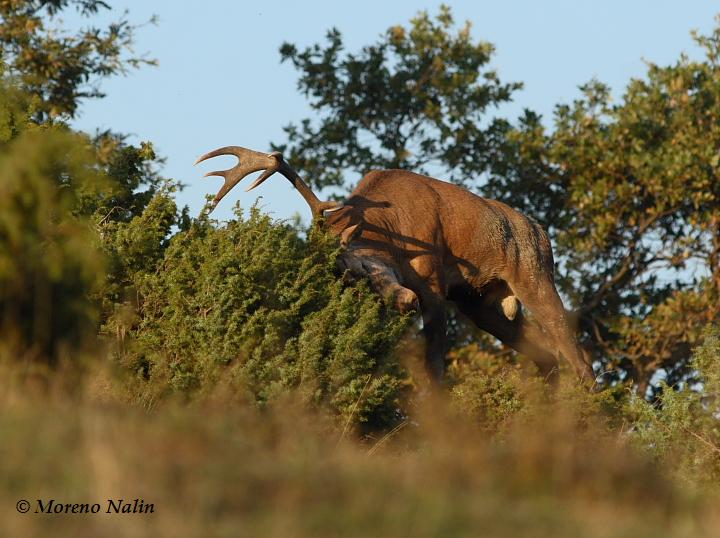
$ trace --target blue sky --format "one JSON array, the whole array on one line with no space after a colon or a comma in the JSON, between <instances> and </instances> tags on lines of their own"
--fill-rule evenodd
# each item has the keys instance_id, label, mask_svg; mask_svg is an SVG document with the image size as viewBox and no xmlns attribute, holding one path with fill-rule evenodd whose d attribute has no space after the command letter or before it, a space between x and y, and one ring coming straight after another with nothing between
<instances>
[{"instance_id":1,"label":"blue sky","mask_svg":"<svg viewBox=\"0 0 720 538\"><path fill-rule=\"evenodd\" d=\"M131 141L150 140L167 161L162 174L185 183L186 189L177 196L180 205L189 205L193 216L200 211L206 193L215 194L222 180L216 178L202 179L203 172L232 165L233 159L219 158L206 165L191 166L198 155L222 145L239 145L263 151L273 142L283 142L282 126L313 115L304 98L296 90L296 74L290 64L280 64L278 49L284 40L302 47L324 40L325 31L334 26L341 31L350 52L375 41L390 25L405 24L420 10L436 13L441 2L370 0L359 2L323 1L247 1L209 0L194 2L125 0L114 2L116 15L127 9L131 20L141 22L158 14L159 24L138 30L135 51L148 53L159 61L159 67L149 67L103 82L106 99L84 103L74 126L89 131L108 128L131 134ZM473 38L491 42L497 48L492 63L503 81L523 81L525 88L497 114L514 119L524 107L536 110L549 119L555 104L577 98L579 85L594 77L610 85L618 97L630 78L644 76L644 59L661 65L676 62L682 51L695 58L701 55L689 35L692 28L706 34L713 28L720 5L710 1L629 0L596 2L573 0L488 2L480 0L448 2L459 25L468 19L473 25ZM284 178L275 176L249 194L240 186L223 200L214 216L227 219L236 200L247 208L261 195L264 208L278 218L287 218L298 212L307 222L310 211Z\"/></svg>"}]
</instances>

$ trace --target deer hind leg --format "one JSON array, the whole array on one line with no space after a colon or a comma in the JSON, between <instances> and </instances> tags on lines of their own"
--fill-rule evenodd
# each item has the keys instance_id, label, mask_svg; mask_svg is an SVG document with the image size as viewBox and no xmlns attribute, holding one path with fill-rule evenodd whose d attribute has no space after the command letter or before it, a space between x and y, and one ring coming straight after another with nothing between
<instances>
[{"instance_id":1,"label":"deer hind leg","mask_svg":"<svg viewBox=\"0 0 720 538\"><path fill-rule=\"evenodd\" d=\"M546 335L559 360L559 354L571 365L582 382L588 384L593 383L594 375L591 367L585 360L568 322L565 310L561 300L553 283L545 278L538 278L535 286L516 286L512 289L519 299L532 314Z\"/></svg>"},{"instance_id":2,"label":"deer hind leg","mask_svg":"<svg viewBox=\"0 0 720 538\"><path fill-rule=\"evenodd\" d=\"M557 382L557 361L555 355L543 345L546 339L539 329L527 320L519 309L511 320L503 310L495 304L477 300L472 298L455 301L459 309L465 315L479 328L498 338L502 343L514 349L534 362L539 371L541 376L552 383ZM512 294L505 297L514 297Z\"/></svg>"}]
</instances>

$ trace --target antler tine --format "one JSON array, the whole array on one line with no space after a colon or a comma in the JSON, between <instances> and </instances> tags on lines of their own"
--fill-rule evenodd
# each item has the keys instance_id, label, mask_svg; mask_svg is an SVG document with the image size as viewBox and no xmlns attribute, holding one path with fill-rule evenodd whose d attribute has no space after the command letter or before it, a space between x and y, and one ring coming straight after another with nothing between
<instances>
[{"instance_id":1,"label":"antler tine","mask_svg":"<svg viewBox=\"0 0 720 538\"><path fill-rule=\"evenodd\" d=\"M213 176L223 177L225 182L212 201L210 210L212 211L226 194L247 175L262 170L266 171L247 189L250 190L260 184L278 170L283 162L275 153L269 154L255 151L237 146L226 146L207 153L199 157L194 164L197 164L211 158L224 155L232 155L238 157L239 161L235 166L229 169L220 171L213 171L205 174L204 177Z\"/></svg>"},{"instance_id":2,"label":"antler tine","mask_svg":"<svg viewBox=\"0 0 720 538\"><path fill-rule=\"evenodd\" d=\"M223 155L234 155L240 160L237 165L227 170L208 172L205 176L219 176L225 179L224 184L213 200L210 210L214 209L222 198L240 181L249 174L261 170L266 170L253 183L247 190L252 190L273 174L278 171L285 176L298 191L309 205L314 219L322 216L323 212L339 209L343 206L340 202L329 201L321 202L295 170L288 165L280 152L264 153L237 146L226 146L207 153L197 159L196 164L211 158Z\"/></svg>"}]
</instances>

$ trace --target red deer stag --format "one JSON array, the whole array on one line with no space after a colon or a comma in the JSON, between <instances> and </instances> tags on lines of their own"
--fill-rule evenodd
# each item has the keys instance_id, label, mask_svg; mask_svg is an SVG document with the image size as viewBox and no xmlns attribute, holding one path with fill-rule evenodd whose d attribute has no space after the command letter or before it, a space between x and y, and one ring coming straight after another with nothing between
<instances>
[{"instance_id":1,"label":"red deer stag","mask_svg":"<svg viewBox=\"0 0 720 538\"><path fill-rule=\"evenodd\" d=\"M482 198L458 186L404 170L372 171L363 178L345 202L320 201L299 175L285 162L280 152L263 153L229 145L201 156L195 164L220 155L235 155L240 162L229 170L210 172L205 176L221 176L226 181L211 203L211 210L242 179L253 172L264 171L247 190L252 190L277 171L285 176L301 194L310 207L314 218L340 239L343 250L338 259L338 267L356 277L368 277L374 290L389 300L402 312L421 311L426 342L426 367L434 380L440 380L444 372L446 331L446 300L450 300L479 327L533 360L545 376L555 369L560 354L571 364L583 383L593 382L592 369L585 361L570 329L562 302L555 288L553 256L548 236L538 224L501 202ZM523 317L518 301L532 312L540 328Z\"/></svg>"}]
</instances>

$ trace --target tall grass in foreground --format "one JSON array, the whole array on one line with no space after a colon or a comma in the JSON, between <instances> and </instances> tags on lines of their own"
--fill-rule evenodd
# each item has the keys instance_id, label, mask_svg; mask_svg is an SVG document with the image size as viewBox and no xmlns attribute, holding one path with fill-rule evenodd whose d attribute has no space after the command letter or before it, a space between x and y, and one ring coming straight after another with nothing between
<instances>
[{"instance_id":1,"label":"tall grass in foreground","mask_svg":"<svg viewBox=\"0 0 720 538\"><path fill-rule=\"evenodd\" d=\"M29 376L15 366L4 368L0 390L1 536L425 536L616 536L691 537L720 535L719 494L711 454L700 449L701 442L691 434L672 436L663 428L653 429L654 420L664 420L661 409L619 407L620 392L591 397L565 385L549 398L541 384L507 371L494 371L481 383L482 367L474 371L472 399L485 402L484 410L463 404L462 387L451 396L419 395L414 401L412 417L384 436L358 438L339 427L336 419L302 403L302 396L291 391L263 409L225 401L220 393L189 404L170 400L150 413L124 402L122 385L107 369L97 369L79 391L69 392L56 372L49 381L40 374ZM154 505L154 514L35 514L36 499L103 504L118 498L143 500ZM689 404L675 410L674 420L709 443L717 443L717 427L700 417L717 403L704 400L694 411ZM699 358L718 351L717 337L710 337ZM31 501L31 513L18 514L14 506L20 498Z\"/></svg>"}]
</instances>

